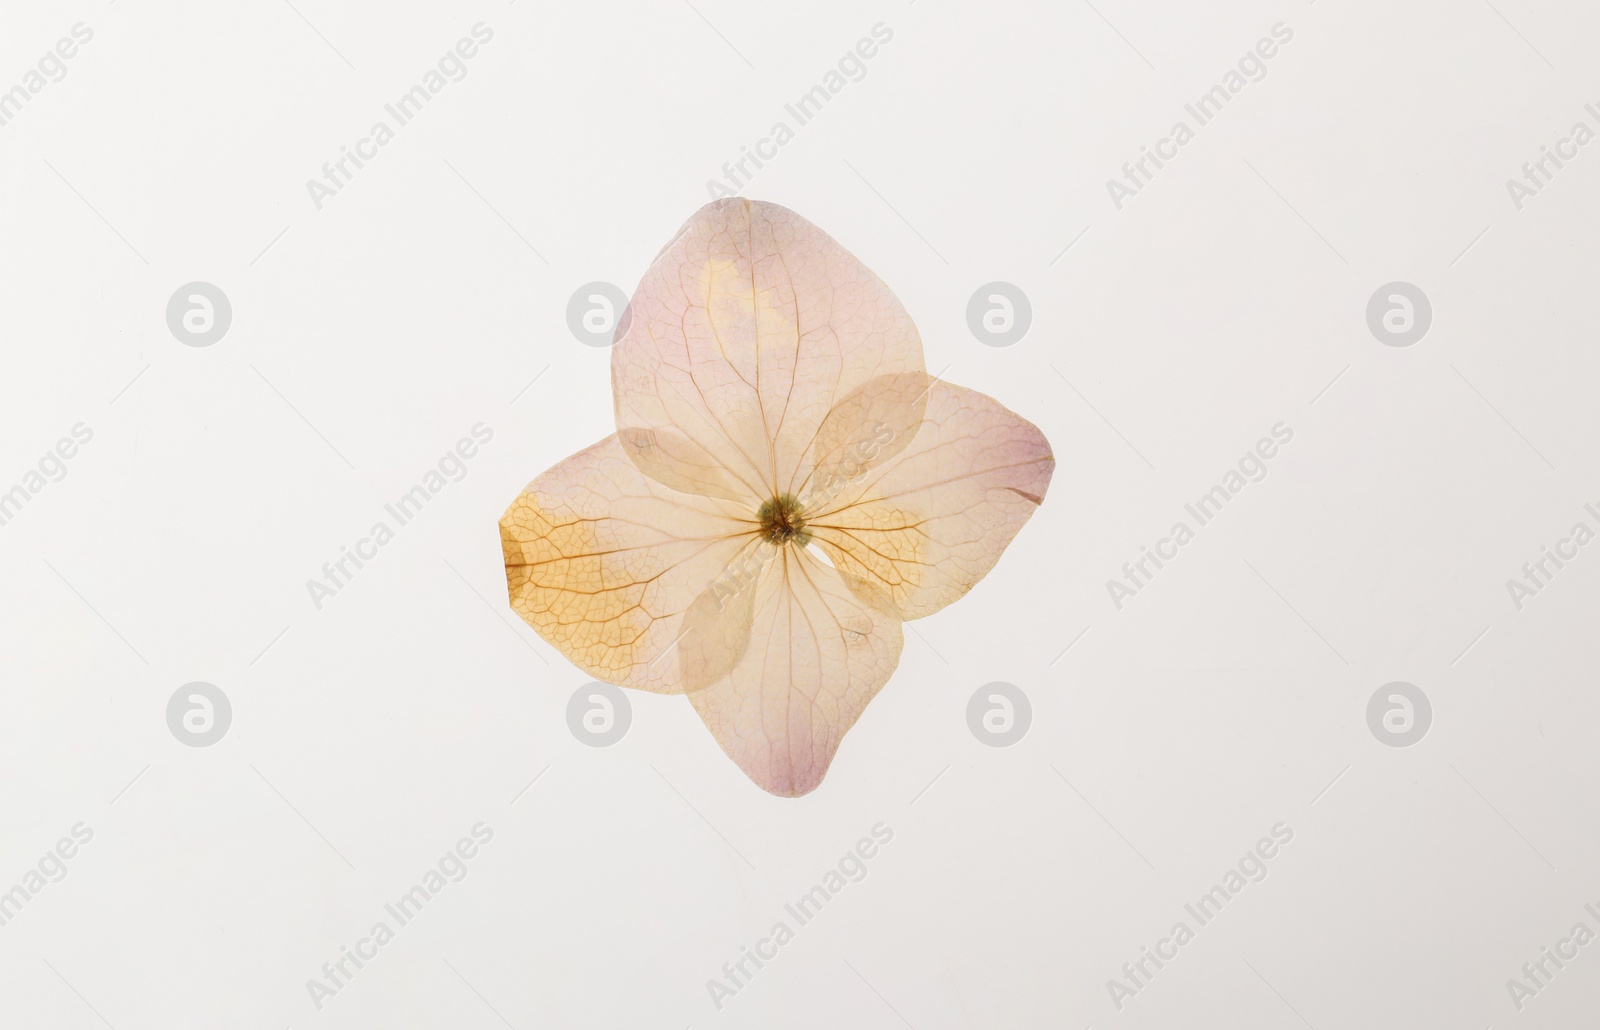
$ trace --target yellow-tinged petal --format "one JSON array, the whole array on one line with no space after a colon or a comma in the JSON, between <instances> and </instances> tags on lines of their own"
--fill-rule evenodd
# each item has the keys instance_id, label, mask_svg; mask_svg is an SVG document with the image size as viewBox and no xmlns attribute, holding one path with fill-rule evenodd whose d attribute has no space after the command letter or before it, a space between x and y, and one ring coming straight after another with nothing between
<instances>
[{"instance_id":1,"label":"yellow-tinged petal","mask_svg":"<svg viewBox=\"0 0 1600 1030\"><path fill-rule=\"evenodd\" d=\"M832 238L795 213L777 205L740 199L717 201L698 211L653 262L630 302L614 346L612 371L618 429L624 446L646 474L668 485L715 497L728 497L732 481L756 504L789 490L806 475L805 462L830 411L875 378L923 372L922 346L913 321L884 283Z\"/></svg>"},{"instance_id":2,"label":"yellow-tinged petal","mask_svg":"<svg viewBox=\"0 0 1600 1030\"><path fill-rule=\"evenodd\" d=\"M588 674L611 683L670 694L706 685L730 669L749 641L749 616L739 608L737 593L728 591L730 563L757 544L752 523L740 520L738 506L672 489L642 475L613 436L565 460L533 481L508 509L500 523L512 608L548 642ZM733 603L699 602L720 582Z\"/></svg>"},{"instance_id":3,"label":"yellow-tinged petal","mask_svg":"<svg viewBox=\"0 0 1600 1030\"><path fill-rule=\"evenodd\" d=\"M807 508L807 528L845 579L859 593L884 599L904 620L925 617L962 596L985 575L1043 499L1055 465L1049 444L1038 428L982 393L937 381L931 387L922 424L906 449L839 488L828 502Z\"/></svg>"},{"instance_id":4,"label":"yellow-tinged petal","mask_svg":"<svg viewBox=\"0 0 1600 1030\"><path fill-rule=\"evenodd\" d=\"M903 642L899 619L851 590L834 570L803 548L782 546L751 587L753 613L749 646L725 678L688 696L724 751L764 790L781 796L800 796L819 785L842 739L897 666Z\"/></svg>"}]
</instances>

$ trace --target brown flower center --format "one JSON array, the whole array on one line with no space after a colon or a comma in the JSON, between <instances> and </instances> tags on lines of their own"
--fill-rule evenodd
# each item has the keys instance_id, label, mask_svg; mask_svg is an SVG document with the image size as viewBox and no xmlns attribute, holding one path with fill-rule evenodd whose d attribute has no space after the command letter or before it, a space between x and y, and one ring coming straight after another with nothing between
<instances>
[{"instance_id":1,"label":"brown flower center","mask_svg":"<svg viewBox=\"0 0 1600 1030\"><path fill-rule=\"evenodd\" d=\"M810 541L811 533L805 529L806 522L802 515L800 503L793 495L785 493L767 501L758 510L757 517L762 537L768 542L779 546L793 541L797 546L804 547Z\"/></svg>"}]
</instances>

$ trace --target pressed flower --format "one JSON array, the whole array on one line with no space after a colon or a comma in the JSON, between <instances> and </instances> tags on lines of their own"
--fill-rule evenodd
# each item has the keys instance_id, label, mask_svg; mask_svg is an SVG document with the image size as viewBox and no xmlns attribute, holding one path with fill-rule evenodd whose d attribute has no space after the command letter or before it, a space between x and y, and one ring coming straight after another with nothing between
<instances>
[{"instance_id":1,"label":"pressed flower","mask_svg":"<svg viewBox=\"0 0 1600 1030\"><path fill-rule=\"evenodd\" d=\"M962 596L988 572L1045 495L1055 462L1040 430L989 397L927 376L916 326L887 286L833 239L793 212L776 205L739 199L714 202L697 212L656 257L619 322L611 367L618 432L558 464L529 484L500 521L511 601L520 616L578 667L605 683L687 696L724 750L763 790L790 797L806 794L820 783L845 733L894 671L903 645L901 622L929 615Z\"/></svg>"}]
</instances>

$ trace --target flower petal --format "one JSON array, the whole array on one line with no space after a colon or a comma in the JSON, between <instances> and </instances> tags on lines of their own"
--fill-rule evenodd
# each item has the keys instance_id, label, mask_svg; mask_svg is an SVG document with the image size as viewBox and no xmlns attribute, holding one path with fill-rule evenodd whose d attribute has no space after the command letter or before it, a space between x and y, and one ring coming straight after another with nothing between
<instances>
[{"instance_id":1,"label":"flower petal","mask_svg":"<svg viewBox=\"0 0 1600 1030\"><path fill-rule=\"evenodd\" d=\"M750 646L725 678L688 696L724 751L764 790L782 796L801 796L819 785L843 737L897 666L903 642L899 619L852 592L834 570L803 549L785 545L749 592L755 595Z\"/></svg>"},{"instance_id":2,"label":"flower petal","mask_svg":"<svg viewBox=\"0 0 1600 1030\"><path fill-rule=\"evenodd\" d=\"M748 506L753 496L724 465L715 462L711 454L673 431L635 427L622 430L618 435L624 450L639 469L651 478L678 491L743 502Z\"/></svg>"},{"instance_id":3,"label":"flower petal","mask_svg":"<svg viewBox=\"0 0 1600 1030\"><path fill-rule=\"evenodd\" d=\"M1038 428L982 393L937 381L930 390L923 423L908 447L878 467L858 476L827 503L805 513L808 529L844 578L860 595L879 597L905 620L925 617L962 596L985 575L1043 499L1055 467L1049 444Z\"/></svg>"},{"instance_id":4,"label":"flower petal","mask_svg":"<svg viewBox=\"0 0 1600 1030\"><path fill-rule=\"evenodd\" d=\"M804 476L791 491L804 507L819 510L866 472L886 463L910 444L922 424L932 379L921 371L874 377L837 403L824 419L803 464Z\"/></svg>"},{"instance_id":5,"label":"flower petal","mask_svg":"<svg viewBox=\"0 0 1600 1030\"><path fill-rule=\"evenodd\" d=\"M721 497L728 483L706 471L721 467L756 504L793 488L804 475L804 461L825 418L836 404L875 377L923 372L922 344L911 318L881 280L820 229L784 207L740 198L714 202L696 213L654 261L631 300L617 334L612 369L618 429L625 447L646 474L673 487Z\"/></svg>"},{"instance_id":6,"label":"flower petal","mask_svg":"<svg viewBox=\"0 0 1600 1030\"><path fill-rule=\"evenodd\" d=\"M585 672L609 683L666 693L698 688L727 673L748 643L749 614L738 603L713 605L701 600L713 585L724 583L730 562L757 542L754 524L735 517L735 507L706 497L676 491L644 476L626 455L616 435L565 460L533 481L508 509L500 523L511 605L540 635Z\"/></svg>"}]
</instances>

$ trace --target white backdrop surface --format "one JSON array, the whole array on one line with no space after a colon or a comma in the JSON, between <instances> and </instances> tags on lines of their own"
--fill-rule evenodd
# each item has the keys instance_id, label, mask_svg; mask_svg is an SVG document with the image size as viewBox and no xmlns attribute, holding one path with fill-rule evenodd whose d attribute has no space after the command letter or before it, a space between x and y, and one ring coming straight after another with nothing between
<instances>
[{"instance_id":1,"label":"white backdrop surface","mask_svg":"<svg viewBox=\"0 0 1600 1030\"><path fill-rule=\"evenodd\" d=\"M1600 9L1571 1L906 3L105 3L10 4L0 46L0 491L13 491L0 534L0 892L1 1024L20 1027L1170 1028L1576 1028L1600 1007L1600 703L1594 691L1600 564L1593 288L1600 175ZM656 252L744 153L774 154L729 188L798 210L878 272L918 322L930 370L995 397L1045 430L1059 463L1048 498L991 574L957 605L909 626L899 669L847 738L823 786L799 801L763 794L720 752L684 698L632 693L628 733L604 749L574 739L567 701L588 679L508 610L496 521L528 479L613 430L608 351L573 338L567 301L595 280L631 290ZM493 438L332 597L307 589L480 422ZM1015 284L1033 310L1021 341L989 347L968 328L968 298L990 282ZM991 682L1015 684L1032 706L1025 737L993 748L968 726L969 699ZM211 284L232 308L226 333L205 347L168 327L168 300L190 283ZM199 680L226 698L232 716L208 747L168 725L169 698ZM879 825L893 838L804 926L786 912ZM1293 437L1204 526L1186 511L1281 424ZM795 934L760 968L725 972L782 920ZM441 887L404 923L388 909L433 870ZM403 125L385 107L429 80L441 86ZM1176 555L1126 589L1124 568L1159 546ZM803 125L786 106L843 82ZM1228 900L1203 921L1190 909L1217 884ZM327 190L323 164L370 154ZM878 26L881 45L859 65L845 57Z\"/></svg>"}]
</instances>

